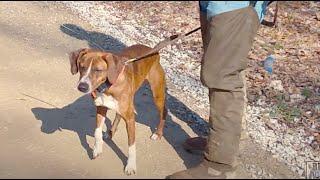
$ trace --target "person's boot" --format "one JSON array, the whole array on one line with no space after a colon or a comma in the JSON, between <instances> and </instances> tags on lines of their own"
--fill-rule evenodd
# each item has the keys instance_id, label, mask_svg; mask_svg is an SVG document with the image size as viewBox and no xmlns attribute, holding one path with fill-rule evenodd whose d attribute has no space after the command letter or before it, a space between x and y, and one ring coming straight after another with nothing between
<instances>
[{"instance_id":1,"label":"person's boot","mask_svg":"<svg viewBox=\"0 0 320 180\"><path fill-rule=\"evenodd\" d=\"M194 138L189 138L183 143L183 147L186 151L191 153L194 154L202 154L204 151L207 145L207 139L202 137L192 137Z\"/></svg>"},{"instance_id":2,"label":"person's boot","mask_svg":"<svg viewBox=\"0 0 320 180\"><path fill-rule=\"evenodd\" d=\"M201 137L191 137L193 138L188 138L182 145L184 149L188 152L192 154L203 154L204 151L207 146L207 138ZM247 139L248 137L247 132L243 131L240 138L241 141Z\"/></svg>"},{"instance_id":3,"label":"person's boot","mask_svg":"<svg viewBox=\"0 0 320 180\"><path fill-rule=\"evenodd\" d=\"M193 168L188 169L183 171L177 172L171 175L166 177L166 179L226 179L235 178L235 170L236 168L229 165L212 162L209 161L204 158L204 159L201 164Z\"/></svg>"}]
</instances>

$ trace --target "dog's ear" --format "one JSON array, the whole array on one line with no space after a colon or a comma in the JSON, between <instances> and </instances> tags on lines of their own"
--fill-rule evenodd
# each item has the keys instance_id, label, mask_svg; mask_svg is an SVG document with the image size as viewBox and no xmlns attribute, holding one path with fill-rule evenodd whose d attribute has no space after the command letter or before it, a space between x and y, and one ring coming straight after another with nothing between
<instances>
[{"instance_id":1,"label":"dog's ear","mask_svg":"<svg viewBox=\"0 0 320 180\"><path fill-rule=\"evenodd\" d=\"M120 72L119 71L119 57L110 53L105 53L107 54L102 55L102 59L106 62L108 67L107 68L107 76L108 80L112 85L115 82Z\"/></svg>"},{"instance_id":2,"label":"dog's ear","mask_svg":"<svg viewBox=\"0 0 320 180\"><path fill-rule=\"evenodd\" d=\"M78 71L79 65L79 61L80 57L84 55L84 54L88 52L86 51L89 49L85 48L84 48L77 50L70 53L69 54L69 58L70 62L71 70L72 75L76 74Z\"/></svg>"}]
</instances>

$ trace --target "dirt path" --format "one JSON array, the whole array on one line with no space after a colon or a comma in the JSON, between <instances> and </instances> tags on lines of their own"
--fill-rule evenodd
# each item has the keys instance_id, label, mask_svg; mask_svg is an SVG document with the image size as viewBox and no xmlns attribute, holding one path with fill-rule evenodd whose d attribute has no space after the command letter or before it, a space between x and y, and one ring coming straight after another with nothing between
<instances>
[{"instance_id":1,"label":"dirt path","mask_svg":"<svg viewBox=\"0 0 320 180\"><path fill-rule=\"evenodd\" d=\"M109 178L113 177L124 178L136 178L140 177L163 178L170 173L196 165L200 160L202 156L185 153L180 145L188 136L197 136L188 125L172 114L168 116L164 139L156 142L150 140L149 137L154 129L157 122L157 113L153 105L148 88L143 88L136 97L136 104L138 113L136 126L137 164L138 175L128 177L122 172L127 158L127 137L123 122L120 123L119 129L113 140L106 140L102 156L95 160L91 160L92 148L94 141L93 134L95 123L95 109L89 97L83 95L74 88L79 76L71 76L67 53L76 49L90 46L90 42L76 34L71 35L60 27L64 24L73 24L81 32L96 38L105 38L116 43L116 38L94 32L93 28L59 5L41 2L0 2L0 52L1 56L0 65L0 140L3 146L0 151L0 178ZM242 153L241 157L242 165L239 171L239 177L252 177L251 170L258 167L262 172L278 178L291 178L296 176L283 165L270 157L247 139L241 145ZM115 115L108 111L108 116L111 120ZM175 104L186 106L177 100Z\"/></svg>"}]
</instances>

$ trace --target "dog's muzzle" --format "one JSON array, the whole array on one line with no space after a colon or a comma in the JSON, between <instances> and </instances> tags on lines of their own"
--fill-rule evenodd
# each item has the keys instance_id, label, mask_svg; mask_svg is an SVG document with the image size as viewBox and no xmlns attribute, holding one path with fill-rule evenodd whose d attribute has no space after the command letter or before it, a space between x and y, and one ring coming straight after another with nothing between
<instances>
[{"instance_id":1,"label":"dog's muzzle","mask_svg":"<svg viewBox=\"0 0 320 180\"><path fill-rule=\"evenodd\" d=\"M79 83L78 87L77 87L79 91L84 92L82 93L87 93L89 89L89 85L86 83L80 82L82 83Z\"/></svg>"}]
</instances>

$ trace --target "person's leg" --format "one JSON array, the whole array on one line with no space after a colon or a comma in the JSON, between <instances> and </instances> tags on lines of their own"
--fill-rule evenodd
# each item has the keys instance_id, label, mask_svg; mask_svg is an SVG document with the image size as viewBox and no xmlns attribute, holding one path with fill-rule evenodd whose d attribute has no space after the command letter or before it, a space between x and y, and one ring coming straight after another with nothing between
<instances>
[{"instance_id":1,"label":"person's leg","mask_svg":"<svg viewBox=\"0 0 320 180\"><path fill-rule=\"evenodd\" d=\"M184 149L190 153L199 154L203 153L207 145L207 139L203 137L195 137L191 138L188 138L183 144ZM204 13L200 11L199 17L200 15L201 32L203 45L203 49L204 53L206 52L211 38L209 30L210 26L210 24L207 19L207 15ZM201 57L204 58L205 56ZM203 58L202 61L204 61Z\"/></svg>"},{"instance_id":2,"label":"person's leg","mask_svg":"<svg viewBox=\"0 0 320 180\"><path fill-rule=\"evenodd\" d=\"M183 148L188 152L189 152L193 154L203 154L207 145L207 143L208 139L204 137L191 137L193 138L188 138L183 144ZM244 102L242 120L242 129L241 133L240 140L243 140L248 138L248 134L246 131L247 127L246 116L246 106L247 102L246 89L246 83L245 79L246 75L246 71L242 71L241 73L244 85L243 89L244 95Z\"/></svg>"},{"instance_id":3,"label":"person's leg","mask_svg":"<svg viewBox=\"0 0 320 180\"><path fill-rule=\"evenodd\" d=\"M239 148L239 144L241 129L241 123L243 111L244 95L243 91L240 88L239 91L235 91L222 90L210 88L210 119L209 117L210 130L208 140L208 145L205 153L205 157L207 160L230 165L234 162L235 157Z\"/></svg>"},{"instance_id":4,"label":"person's leg","mask_svg":"<svg viewBox=\"0 0 320 180\"><path fill-rule=\"evenodd\" d=\"M247 94L246 89L247 91L246 78L246 73L247 71L245 70L241 72L242 77L244 85L243 89L244 95L244 104L242 120L242 129L240 139L240 141L248 138L247 127L246 116L247 98Z\"/></svg>"},{"instance_id":5,"label":"person's leg","mask_svg":"<svg viewBox=\"0 0 320 180\"><path fill-rule=\"evenodd\" d=\"M252 7L248 7L214 16L208 25L207 32L203 33L204 37L209 39L209 41L203 40L209 44L204 44L205 54L202 62L201 71L201 82L209 88L210 110L210 119L209 117L210 131L204 161L198 166L175 174L168 178L178 178L182 177L197 178L226 178L229 171L233 170L232 165L238 152L241 129L241 122L243 114L244 104L243 80L241 74L247 65L247 56L252 44L255 35L259 26L259 22L258 17L255 11Z\"/></svg>"}]
</instances>

